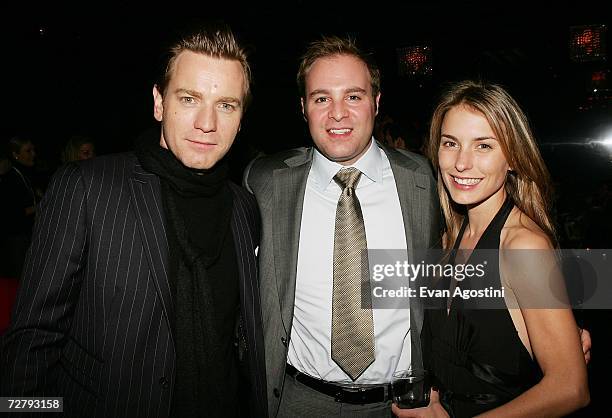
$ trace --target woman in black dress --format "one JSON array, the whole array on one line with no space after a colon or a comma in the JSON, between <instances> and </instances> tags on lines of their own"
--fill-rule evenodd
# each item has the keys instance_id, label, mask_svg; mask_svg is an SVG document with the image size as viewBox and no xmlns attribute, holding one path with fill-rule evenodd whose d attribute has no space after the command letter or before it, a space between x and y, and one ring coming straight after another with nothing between
<instances>
[{"instance_id":1,"label":"woman in black dress","mask_svg":"<svg viewBox=\"0 0 612 418\"><path fill-rule=\"evenodd\" d=\"M444 248L463 251L448 251L452 262L463 263L481 254L477 250L494 249L496 260L489 259L488 278L506 289L501 309L474 309L474 305L460 298L448 299L441 310L426 310L423 332L425 363L439 386L439 394L432 392L432 403L426 408L399 411L399 416L444 416L448 414L455 417L558 416L567 414L589 403L586 370L579 337L571 309L535 309L525 299L547 278L530 272L526 266L518 266L529 278L521 283L515 280L517 265L511 266L505 255L517 250L530 250L524 261L537 255L536 265L552 265L556 239L549 213L549 176L525 117L516 102L500 86L470 82L462 82L452 87L435 110L432 121L429 147L430 157L438 174L438 190L446 224L446 233L443 239ZM551 289L541 286L545 293Z\"/></svg>"},{"instance_id":2,"label":"woman in black dress","mask_svg":"<svg viewBox=\"0 0 612 418\"><path fill-rule=\"evenodd\" d=\"M35 215L35 207L40 195L33 184L34 162L36 156L34 146L31 141L18 137L12 137L8 143L9 157L11 161L11 167L0 178L0 276L19 277L20 275L25 255L30 242Z\"/></svg>"}]
</instances>

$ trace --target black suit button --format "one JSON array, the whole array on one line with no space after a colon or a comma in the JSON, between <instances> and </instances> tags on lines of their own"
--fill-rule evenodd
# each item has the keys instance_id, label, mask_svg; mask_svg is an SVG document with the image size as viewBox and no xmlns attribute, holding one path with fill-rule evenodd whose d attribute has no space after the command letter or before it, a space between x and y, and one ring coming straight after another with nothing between
<instances>
[{"instance_id":1,"label":"black suit button","mask_svg":"<svg viewBox=\"0 0 612 418\"><path fill-rule=\"evenodd\" d=\"M160 385L164 388L167 388L169 385L169 383L166 377L161 377L159 380Z\"/></svg>"},{"instance_id":2,"label":"black suit button","mask_svg":"<svg viewBox=\"0 0 612 418\"><path fill-rule=\"evenodd\" d=\"M284 346L287 347L287 339L285 337L281 337L281 341Z\"/></svg>"},{"instance_id":3,"label":"black suit button","mask_svg":"<svg viewBox=\"0 0 612 418\"><path fill-rule=\"evenodd\" d=\"M276 398L279 398L280 396L280 392L278 388L274 388L273 393Z\"/></svg>"}]
</instances>

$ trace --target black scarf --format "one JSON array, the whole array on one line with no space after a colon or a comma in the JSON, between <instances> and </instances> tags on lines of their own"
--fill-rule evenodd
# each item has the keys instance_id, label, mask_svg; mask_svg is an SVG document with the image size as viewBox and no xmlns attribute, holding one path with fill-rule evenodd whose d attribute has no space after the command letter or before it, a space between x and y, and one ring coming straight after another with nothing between
<instances>
[{"instance_id":1,"label":"black scarf","mask_svg":"<svg viewBox=\"0 0 612 418\"><path fill-rule=\"evenodd\" d=\"M238 275L231 231L232 195L228 179L228 165L223 160L209 170L197 170L186 167L168 150L159 146L159 137L154 134L141 137L137 142L135 152L143 168L159 176L161 182L163 206L166 221L170 266L169 281L175 304L175 318L172 318L176 352L176 381L174 387L172 414L180 417L219 416L230 416L234 414L237 379L237 365L232 355L228 355L228 329L233 321L231 317L232 302L237 305Z\"/></svg>"},{"instance_id":2,"label":"black scarf","mask_svg":"<svg viewBox=\"0 0 612 418\"><path fill-rule=\"evenodd\" d=\"M152 130L138 138L135 145L135 152L143 168L157 175L171 187L175 193L186 198L193 197L214 197L224 188L228 187L228 179L229 167L226 161L222 160L210 169L193 169L182 164L170 150L162 148L159 144L159 130Z\"/></svg>"}]
</instances>

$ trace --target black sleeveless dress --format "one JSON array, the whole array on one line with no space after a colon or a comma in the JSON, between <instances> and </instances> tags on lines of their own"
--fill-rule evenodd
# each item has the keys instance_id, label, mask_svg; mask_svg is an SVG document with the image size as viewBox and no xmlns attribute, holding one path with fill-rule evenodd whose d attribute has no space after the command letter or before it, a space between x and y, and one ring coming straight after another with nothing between
<instances>
[{"instance_id":1,"label":"black sleeveless dress","mask_svg":"<svg viewBox=\"0 0 612 418\"><path fill-rule=\"evenodd\" d=\"M510 401L537 383L542 377L541 370L522 343L507 309L470 309L465 300L458 297L453 299L448 314L445 306L435 309L426 310L422 337L425 366L433 376L434 384L439 387L442 403L453 418L471 417ZM479 240L474 249L499 249L501 230L513 207L513 202L508 197ZM490 274L496 275L499 282L499 259L489 261ZM461 228L454 250L457 249L467 225L467 216Z\"/></svg>"}]
</instances>

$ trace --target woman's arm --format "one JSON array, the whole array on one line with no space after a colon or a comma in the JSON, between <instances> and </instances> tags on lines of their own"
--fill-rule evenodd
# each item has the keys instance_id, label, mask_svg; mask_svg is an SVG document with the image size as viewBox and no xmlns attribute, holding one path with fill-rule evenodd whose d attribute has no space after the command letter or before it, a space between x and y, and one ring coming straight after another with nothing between
<instances>
[{"instance_id":1,"label":"woman's arm","mask_svg":"<svg viewBox=\"0 0 612 418\"><path fill-rule=\"evenodd\" d=\"M590 398L588 389L586 368L579 335L576 331L577 327L571 309L561 307L562 303L554 307L543 303L549 300L551 289L551 269L555 264L553 251L547 239L528 230L524 230L510 242L505 249L520 250L520 255L512 255L520 259L520 263L515 262L510 266L502 261L508 257L501 256L504 277L510 277L512 289L517 297L526 326L532 351L544 375L540 382L513 400L479 416L483 417L507 417L562 416L588 405ZM542 294L542 299L533 293Z\"/></svg>"}]
</instances>

